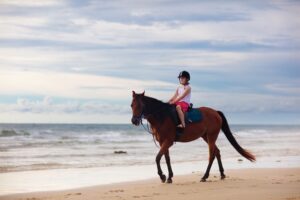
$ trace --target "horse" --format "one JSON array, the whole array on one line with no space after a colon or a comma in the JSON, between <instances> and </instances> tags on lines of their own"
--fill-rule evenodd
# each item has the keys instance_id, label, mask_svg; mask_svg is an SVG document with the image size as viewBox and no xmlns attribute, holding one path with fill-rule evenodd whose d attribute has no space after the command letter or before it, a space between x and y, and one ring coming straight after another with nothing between
<instances>
[{"instance_id":1,"label":"horse","mask_svg":"<svg viewBox=\"0 0 300 200\"><path fill-rule=\"evenodd\" d=\"M166 177L161 169L160 162L164 154L168 170L168 174L167 183L172 183L173 173L170 160L169 149L175 141L180 142L189 142L201 138L208 144L209 156L207 169L200 181L205 182L209 176L211 167L215 158L217 158L221 180L225 178L224 169L222 164L220 151L216 144L216 141L221 129L231 144L236 150L240 154L247 159L252 162L256 160L255 156L240 146L234 137L229 127L227 120L222 112L208 107L200 107L194 109L200 109L203 115L203 120L199 122L187 123L180 138L176 139L176 124L172 121L171 110L176 105L163 102L157 99L145 95L145 91L139 94L132 90L132 100L131 104L132 112L132 117L131 121L133 125L139 126L142 122L143 117L150 123L150 127L152 131L153 137L159 143L160 149L156 156L157 172L162 182L166 183Z\"/></svg>"}]
</instances>

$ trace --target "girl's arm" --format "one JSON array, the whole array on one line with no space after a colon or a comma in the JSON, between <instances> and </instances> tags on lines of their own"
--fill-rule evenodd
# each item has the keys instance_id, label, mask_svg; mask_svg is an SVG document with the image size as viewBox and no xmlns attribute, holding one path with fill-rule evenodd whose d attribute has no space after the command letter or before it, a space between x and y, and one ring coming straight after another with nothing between
<instances>
[{"instance_id":1,"label":"girl's arm","mask_svg":"<svg viewBox=\"0 0 300 200\"><path fill-rule=\"evenodd\" d=\"M191 92L191 88L189 86L180 97L179 95L174 101L174 103L178 102L179 101L183 98L188 94Z\"/></svg>"},{"instance_id":2,"label":"girl's arm","mask_svg":"<svg viewBox=\"0 0 300 200\"><path fill-rule=\"evenodd\" d=\"M178 93L177 92L178 88L177 88L174 95L172 97L168 102L170 103L177 97Z\"/></svg>"}]
</instances>

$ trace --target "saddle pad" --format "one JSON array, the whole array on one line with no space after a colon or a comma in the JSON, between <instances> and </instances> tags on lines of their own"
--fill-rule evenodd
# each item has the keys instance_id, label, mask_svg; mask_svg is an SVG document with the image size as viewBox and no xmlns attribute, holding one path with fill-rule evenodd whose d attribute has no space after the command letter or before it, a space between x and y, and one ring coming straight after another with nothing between
<instances>
[{"instance_id":1,"label":"saddle pad","mask_svg":"<svg viewBox=\"0 0 300 200\"><path fill-rule=\"evenodd\" d=\"M188 112L185 112L185 120L186 124L195 122L199 122L203 120L203 116L202 112L198 109L192 109L194 108L190 109L189 108ZM184 131L182 128L176 128L176 136L175 141L179 141L179 138L183 135ZM179 118L177 114L177 110L173 111L177 116L177 120L176 118L175 123L177 126L180 122Z\"/></svg>"},{"instance_id":2,"label":"saddle pad","mask_svg":"<svg viewBox=\"0 0 300 200\"><path fill-rule=\"evenodd\" d=\"M187 123L200 122L203 118L202 112L198 109L190 109L189 111L185 113L185 119Z\"/></svg>"}]
</instances>

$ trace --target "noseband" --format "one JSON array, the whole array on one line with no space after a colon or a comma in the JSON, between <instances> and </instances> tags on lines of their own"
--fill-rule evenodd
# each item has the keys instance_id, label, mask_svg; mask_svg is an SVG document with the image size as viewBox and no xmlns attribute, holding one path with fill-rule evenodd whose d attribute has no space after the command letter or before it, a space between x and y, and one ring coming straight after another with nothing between
<instances>
[{"instance_id":1,"label":"noseband","mask_svg":"<svg viewBox=\"0 0 300 200\"><path fill-rule=\"evenodd\" d=\"M142 110L141 114L138 116L133 116L134 121L135 120L138 120L140 123L144 117L145 118L144 114L144 110Z\"/></svg>"}]
</instances>

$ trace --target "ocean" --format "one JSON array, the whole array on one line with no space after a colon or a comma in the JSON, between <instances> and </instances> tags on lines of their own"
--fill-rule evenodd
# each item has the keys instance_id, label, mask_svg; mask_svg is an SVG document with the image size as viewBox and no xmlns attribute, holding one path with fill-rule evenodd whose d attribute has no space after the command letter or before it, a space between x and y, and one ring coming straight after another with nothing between
<instances>
[{"instance_id":1,"label":"ocean","mask_svg":"<svg viewBox=\"0 0 300 200\"><path fill-rule=\"evenodd\" d=\"M0 124L0 173L17 171L68 168L80 168L137 165L145 165L154 163L155 156L159 149L155 144L151 135L141 126L137 127L130 124ZM265 157L300 156L300 126L280 125L232 125L231 128L238 142L245 148L253 152L257 157L258 161ZM188 143L176 143L170 148L171 153L172 163L207 160L208 154L207 144L201 139ZM233 148L221 132L217 141L218 146L221 151L222 158L242 158ZM119 150L123 152L118 154Z\"/></svg>"},{"instance_id":2,"label":"ocean","mask_svg":"<svg viewBox=\"0 0 300 200\"><path fill-rule=\"evenodd\" d=\"M37 183L36 187L31 185L26 189L28 183L18 177L27 177L28 181L38 177L42 180L46 172L47 176L52 173L61 175L61 181L54 181L52 189L62 189L85 186L96 184L104 184L153 177L157 177L156 170L155 157L159 149L155 144L151 135L141 126L137 127L130 124L0 124L0 195L17 192L47 190L51 188L50 181L30 181ZM257 158L256 163L251 163L236 152L222 132L220 132L217 144L220 150L225 170L234 168L265 167L300 167L300 125L231 125L231 129L238 142L242 147L251 151ZM192 173L194 171L204 172L207 166L208 154L207 144L201 139L186 143L175 143L170 149L170 153L174 174ZM80 181L69 183L75 173ZM166 174L165 162L162 158L162 165ZM217 161L213 166L213 170L217 170ZM89 174L86 182L82 179ZM96 173L99 177L92 181ZM70 178L63 178L69 173ZM78 169L81 175L77 175Z\"/></svg>"}]
</instances>

